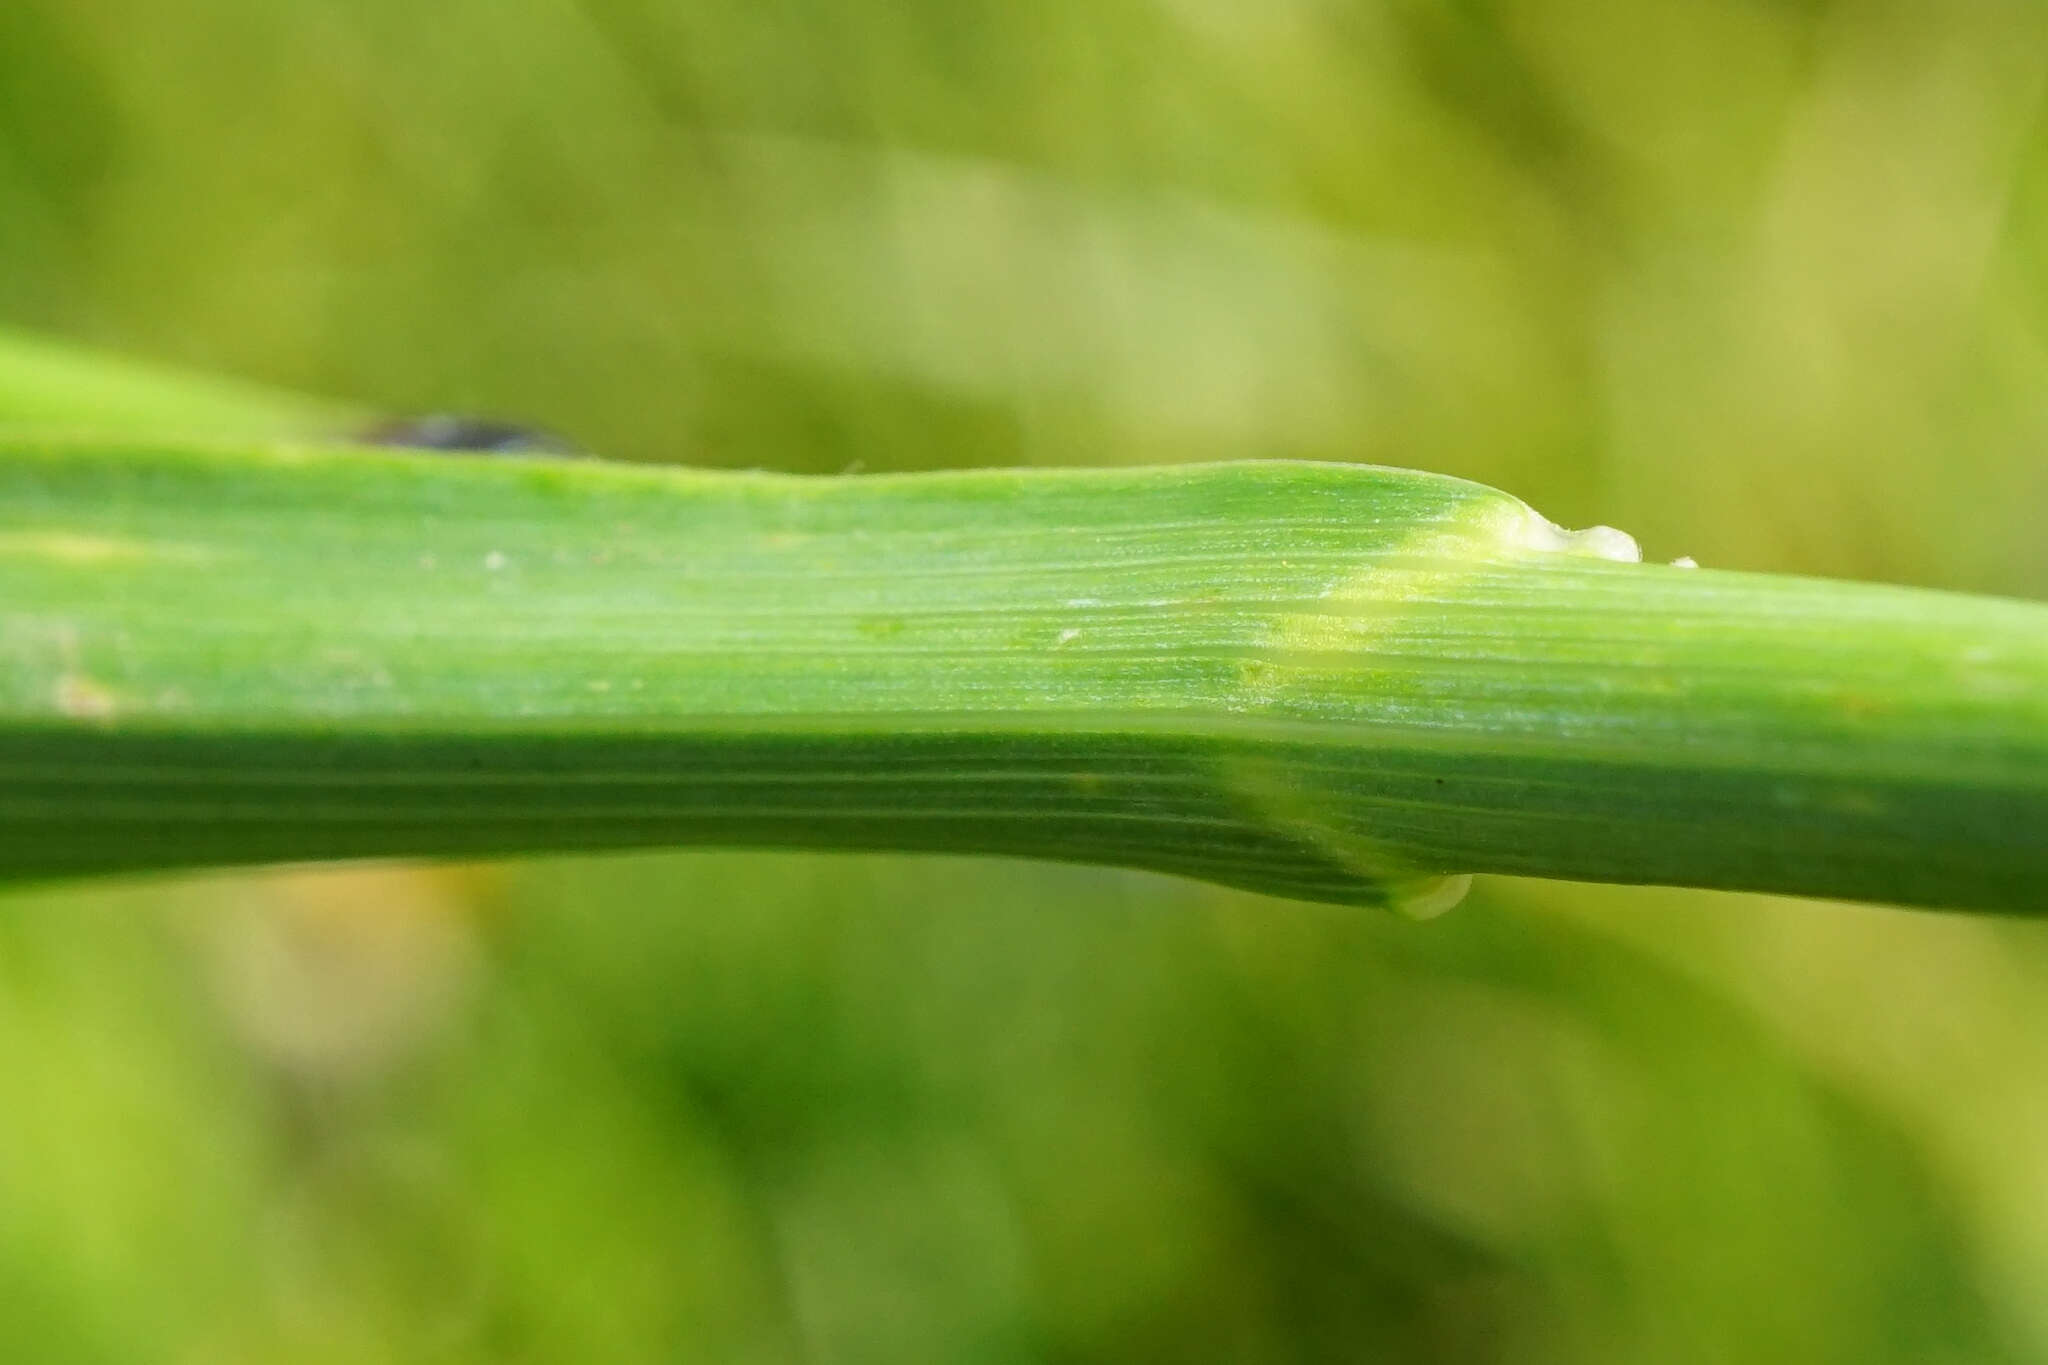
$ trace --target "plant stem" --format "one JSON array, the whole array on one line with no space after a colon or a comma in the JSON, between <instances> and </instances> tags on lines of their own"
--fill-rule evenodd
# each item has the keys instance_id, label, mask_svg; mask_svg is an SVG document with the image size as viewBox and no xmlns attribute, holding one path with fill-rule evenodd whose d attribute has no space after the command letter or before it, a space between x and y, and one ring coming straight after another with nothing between
<instances>
[{"instance_id":1,"label":"plant stem","mask_svg":"<svg viewBox=\"0 0 2048 1365\"><path fill-rule=\"evenodd\" d=\"M17 439L0 448L0 873L36 875L333 857L478 854L687 843L1003 853L1153 868L1295 897L1358 903L1442 900L1448 875L1481 872L1741 888L2015 912L2048 907L2048 607L1914 590L1614 562L1615 533L1568 537L1508 495L1450 478L1370 467L1269 463L1130 470L1000 471L827 479L336 448Z\"/></svg>"}]
</instances>

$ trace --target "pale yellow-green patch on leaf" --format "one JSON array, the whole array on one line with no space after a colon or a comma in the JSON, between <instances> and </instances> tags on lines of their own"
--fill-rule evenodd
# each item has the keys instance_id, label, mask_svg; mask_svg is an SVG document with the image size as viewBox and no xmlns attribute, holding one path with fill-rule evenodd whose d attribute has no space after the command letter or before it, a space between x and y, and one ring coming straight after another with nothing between
<instances>
[{"instance_id":1,"label":"pale yellow-green patch on leaf","mask_svg":"<svg viewBox=\"0 0 2048 1365\"><path fill-rule=\"evenodd\" d=\"M65 673L56 680L54 699L57 711L68 719L104 721L112 719L118 709L117 699L113 691L96 680L79 673Z\"/></svg>"},{"instance_id":2,"label":"pale yellow-green patch on leaf","mask_svg":"<svg viewBox=\"0 0 2048 1365\"><path fill-rule=\"evenodd\" d=\"M0 530L0 558L39 560L71 567L102 567L127 563L164 562L191 563L213 557L212 552L200 546L156 541L147 541L61 530Z\"/></svg>"}]
</instances>

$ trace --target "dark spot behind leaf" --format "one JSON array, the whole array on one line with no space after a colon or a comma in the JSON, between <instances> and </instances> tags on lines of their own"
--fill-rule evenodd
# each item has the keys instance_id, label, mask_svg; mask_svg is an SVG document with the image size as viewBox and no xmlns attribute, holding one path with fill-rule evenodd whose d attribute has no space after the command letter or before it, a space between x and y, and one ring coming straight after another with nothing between
<instances>
[{"instance_id":1,"label":"dark spot behind leaf","mask_svg":"<svg viewBox=\"0 0 2048 1365\"><path fill-rule=\"evenodd\" d=\"M570 441L548 430L494 420L446 414L430 414L385 421L364 434L365 441L376 445L464 453L576 456L587 453Z\"/></svg>"}]
</instances>

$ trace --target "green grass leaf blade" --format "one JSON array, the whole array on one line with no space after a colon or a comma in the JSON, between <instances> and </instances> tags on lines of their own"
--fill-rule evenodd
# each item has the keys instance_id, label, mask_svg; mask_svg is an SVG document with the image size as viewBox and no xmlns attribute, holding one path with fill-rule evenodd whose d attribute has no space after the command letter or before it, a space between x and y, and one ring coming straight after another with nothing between
<instances>
[{"instance_id":1,"label":"green grass leaf blade","mask_svg":"<svg viewBox=\"0 0 2048 1365\"><path fill-rule=\"evenodd\" d=\"M1610 537L1569 538L1511 496L1452 478L1361 466L1269 463L1119 470L1016 470L829 479L284 445L210 446L136 439L0 442L0 873L29 876L317 858L484 854L688 843L998 853L1151 868L1304 899L1426 903L1459 874L1483 872L1740 888L2010 911L2042 910L2048 847L2048 607L1903 589L1643 565L1599 557Z\"/></svg>"}]
</instances>

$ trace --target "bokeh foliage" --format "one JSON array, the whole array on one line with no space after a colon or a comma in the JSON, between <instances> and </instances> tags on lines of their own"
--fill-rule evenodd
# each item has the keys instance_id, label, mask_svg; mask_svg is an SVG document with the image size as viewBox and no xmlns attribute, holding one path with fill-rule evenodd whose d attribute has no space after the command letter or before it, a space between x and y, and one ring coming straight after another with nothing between
<instances>
[{"instance_id":1,"label":"bokeh foliage","mask_svg":"<svg viewBox=\"0 0 2048 1365\"><path fill-rule=\"evenodd\" d=\"M983 862L693 854L434 870L375 869L33 890L0 901L0 1354L31 1360L1998 1360L2048 1357L2047 953L2038 927L1746 898L1492 882L1451 918L1425 927L1130 875ZM1418 465L1505 485L1565 523L1614 522L1663 556L2047 596L2048 17L2018 0L1657 0L906 2L15 0L0 9L0 320L396 411L461 409L534 419L625 458L821 470L1299 455Z\"/></svg>"}]
</instances>

